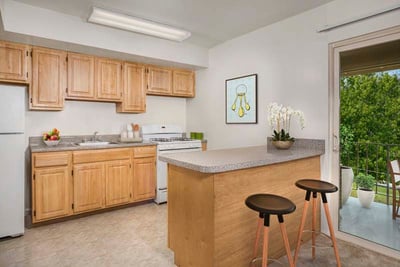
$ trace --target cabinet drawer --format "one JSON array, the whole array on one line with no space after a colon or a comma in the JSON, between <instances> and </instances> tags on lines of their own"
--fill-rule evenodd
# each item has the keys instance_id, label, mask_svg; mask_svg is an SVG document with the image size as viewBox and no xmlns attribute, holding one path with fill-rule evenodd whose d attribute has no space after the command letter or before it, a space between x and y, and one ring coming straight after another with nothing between
<instances>
[{"instance_id":1,"label":"cabinet drawer","mask_svg":"<svg viewBox=\"0 0 400 267\"><path fill-rule=\"evenodd\" d=\"M57 166L61 166L68 165L69 161L70 153L68 152L53 152L49 153L39 153L33 154L33 159L34 167L44 167Z\"/></svg>"},{"instance_id":2,"label":"cabinet drawer","mask_svg":"<svg viewBox=\"0 0 400 267\"><path fill-rule=\"evenodd\" d=\"M142 147L138 147L134 148L134 158L149 157L156 156L156 146L144 146Z\"/></svg>"},{"instance_id":3,"label":"cabinet drawer","mask_svg":"<svg viewBox=\"0 0 400 267\"><path fill-rule=\"evenodd\" d=\"M108 149L96 150L78 151L74 151L73 154L73 162L74 164L79 163L84 163L97 162L114 160L129 159L131 154L129 149L125 148L123 149Z\"/></svg>"}]
</instances>

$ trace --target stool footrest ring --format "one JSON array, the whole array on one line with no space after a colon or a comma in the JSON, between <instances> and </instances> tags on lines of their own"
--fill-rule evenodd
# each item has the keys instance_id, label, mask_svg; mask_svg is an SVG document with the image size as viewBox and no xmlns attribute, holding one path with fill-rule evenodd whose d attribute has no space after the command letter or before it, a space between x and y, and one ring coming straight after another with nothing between
<instances>
[{"instance_id":1,"label":"stool footrest ring","mask_svg":"<svg viewBox=\"0 0 400 267\"><path fill-rule=\"evenodd\" d=\"M314 233L312 232L320 234L320 236L324 237L332 241L332 238L328 235L324 233L319 231L307 230L303 230L303 232ZM319 245L310 245L311 247L320 248L331 248L334 246L332 245L323 246ZM304 240L300 240L303 242L304 242Z\"/></svg>"}]
</instances>

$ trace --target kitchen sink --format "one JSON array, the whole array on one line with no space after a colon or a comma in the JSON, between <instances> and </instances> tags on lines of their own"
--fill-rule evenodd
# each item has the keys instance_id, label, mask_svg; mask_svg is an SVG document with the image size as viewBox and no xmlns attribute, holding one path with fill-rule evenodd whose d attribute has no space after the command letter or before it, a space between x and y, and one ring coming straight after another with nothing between
<instances>
[{"instance_id":1,"label":"kitchen sink","mask_svg":"<svg viewBox=\"0 0 400 267\"><path fill-rule=\"evenodd\" d=\"M85 142L77 143L77 145L82 146L102 146L112 144L118 144L114 142L102 141L87 141Z\"/></svg>"}]
</instances>

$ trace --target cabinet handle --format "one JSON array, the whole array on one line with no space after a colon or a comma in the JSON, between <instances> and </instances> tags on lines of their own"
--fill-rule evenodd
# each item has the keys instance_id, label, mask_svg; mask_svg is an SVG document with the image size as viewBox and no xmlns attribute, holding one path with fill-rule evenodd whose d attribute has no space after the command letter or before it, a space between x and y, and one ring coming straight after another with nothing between
<instances>
[{"instance_id":1,"label":"cabinet handle","mask_svg":"<svg viewBox=\"0 0 400 267\"><path fill-rule=\"evenodd\" d=\"M334 152L338 152L339 150L339 143L338 136L335 134L333 134L333 150Z\"/></svg>"}]
</instances>

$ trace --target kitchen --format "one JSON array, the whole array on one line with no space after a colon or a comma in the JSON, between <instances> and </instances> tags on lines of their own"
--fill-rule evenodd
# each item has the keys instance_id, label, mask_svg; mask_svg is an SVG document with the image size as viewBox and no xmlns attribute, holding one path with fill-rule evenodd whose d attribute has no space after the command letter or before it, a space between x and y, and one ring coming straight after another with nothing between
<instances>
[{"instance_id":1,"label":"kitchen","mask_svg":"<svg viewBox=\"0 0 400 267\"><path fill-rule=\"evenodd\" d=\"M334 24L344 20L382 9L382 5L389 7L399 1L370 1L369 5L362 4L360 0L347 3L336 1L240 37L209 49L184 43L176 43L91 24L58 11L27 5L20 1L1 1L1 12L4 30L1 34L1 39L60 49L141 63L144 57L151 63L157 63L168 67L168 62L181 63L178 67L187 67L196 69L196 96L192 99L174 97L146 96L146 113L130 115L116 113L114 103L78 101L65 101L64 111L26 111L25 122L26 145L29 136L40 136L43 132L56 127L61 130L62 136L77 135L89 135L96 131L101 135L110 134L119 134L123 126L132 122L141 125L159 123L180 125L187 132L205 131L209 149L219 149L233 147L243 147L264 144L269 133L266 117L266 106L271 101L285 101L303 110L307 118L307 127L302 131L293 127L293 134L297 137L320 139L328 140L328 95L327 86L328 60L327 51L328 43L398 25L398 10L326 33L316 33L316 29L326 24ZM258 124L248 125L229 125L224 123L224 83L226 79L257 72L259 80L258 105ZM328 174L328 160L325 156L322 161L322 177ZM345 16L341 14L341 9L346 9L349 13ZM165 212L156 207L151 209L155 212ZM289 70L294 72L289 75L294 79L287 79ZM114 38L104 38L104 36L114 36ZM376 245L368 248L376 250ZM299 33L304 37L299 40Z\"/></svg>"}]
</instances>

